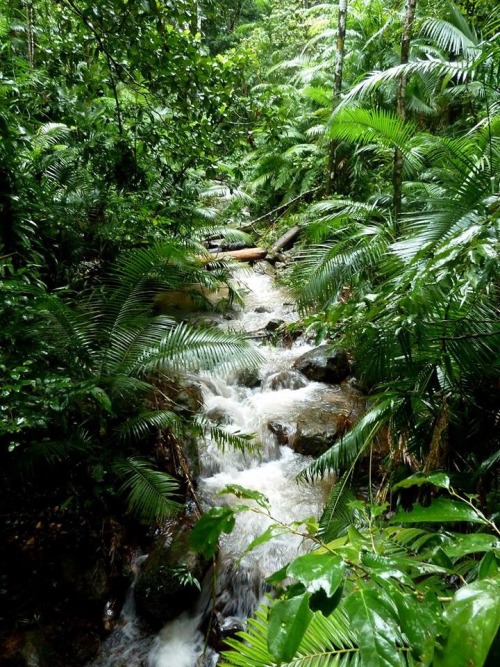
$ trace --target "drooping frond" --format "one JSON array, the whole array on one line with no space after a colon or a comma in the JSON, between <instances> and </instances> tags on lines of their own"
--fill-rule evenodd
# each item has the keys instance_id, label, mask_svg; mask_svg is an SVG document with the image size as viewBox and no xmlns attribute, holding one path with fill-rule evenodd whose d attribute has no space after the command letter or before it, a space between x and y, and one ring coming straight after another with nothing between
<instances>
[{"instance_id":1,"label":"drooping frond","mask_svg":"<svg viewBox=\"0 0 500 667\"><path fill-rule=\"evenodd\" d=\"M200 197L205 198L216 198L227 201L232 200L239 201L250 204L255 202L254 198L240 188L231 187L221 184L212 184L200 193Z\"/></svg>"},{"instance_id":2,"label":"drooping frond","mask_svg":"<svg viewBox=\"0 0 500 667\"><path fill-rule=\"evenodd\" d=\"M370 447L379 431L396 410L402 400L390 395L386 396L382 395L375 404L354 426L351 430L341 437L339 441L301 472L299 477L311 481L319 477L323 477L326 473L347 469Z\"/></svg>"},{"instance_id":3,"label":"drooping frond","mask_svg":"<svg viewBox=\"0 0 500 667\"><path fill-rule=\"evenodd\" d=\"M355 99L364 99L383 85L395 83L401 76L409 77L414 74L425 75L431 73L439 77L450 79L458 83L474 80L479 62L466 60L455 61L449 62L434 58L426 60L422 60L392 67L382 71L375 71L359 83L352 87L334 111L331 120Z\"/></svg>"},{"instance_id":4,"label":"drooping frond","mask_svg":"<svg viewBox=\"0 0 500 667\"><path fill-rule=\"evenodd\" d=\"M257 350L241 335L214 330L196 329L184 324L180 324L165 331L160 342L143 353L137 360L133 371L139 374L154 371L166 371L174 373L181 373L191 370L212 369L216 367L222 371L236 369L242 366L254 366L261 361L261 357Z\"/></svg>"},{"instance_id":5,"label":"drooping frond","mask_svg":"<svg viewBox=\"0 0 500 667\"><path fill-rule=\"evenodd\" d=\"M331 124L327 129L327 135L331 140L346 141L357 144L377 144L385 148L399 149L405 157L406 167L411 166L412 170L417 170L422 164L419 148L412 140L416 133L416 126L410 122L403 122L395 113L379 109L371 109L358 108L354 109L344 109L333 117Z\"/></svg>"},{"instance_id":6,"label":"drooping frond","mask_svg":"<svg viewBox=\"0 0 500 667\"><path fill-rule=\"evenodd\" d=\"M129 509L134 515L145 522L161 522L182 508L180 504L174 500L179 490L178 482L168 474L154 469L148 461L136 458L131 458L115 462L113 469L117 476L124 480L118 492L126 495Z\"/></svg>"},{"instance_id":7,"label":"drooping frond","mask_svg":"<svg viewBox=\"0 0 500 667\"><path fill-rule=\"evenodd\" d=\"M465 54L469 50L477 47L477 38L472 34L466 34L460 28L449 21L435 18L427 18L424 22L421 28L421 34L434 41L442 49L455 55Z\"/></svg>"},{"instance_id":8,"label":"drooping frond","mask_svg":"<svg viewBox=\"0 0 500 667\"><path fill-rule=\"evenodd\" d=\"M255 444L254 434L231 431L222 426L217 425L200 415L189 425L197 435L205 437L209 436L210 440L216 443L222 452L228 447L246 453L254 453L259 449L259 445Z\"/></svg>"},{"instance_id":9,"label":"drooping frond","mask_svg":"<svg viewBox=\"0 0 500 667\"><path fill-rule=\"evenodd\" d=\"M351 487L351 471L346 471L334 484L330 493L319 522L318 536L325 544L346 534L348 528L353 522L353 515L354 511L348 504L356 499Z\"/></svg>"},{"instance_id":10,"label":"drooping frond","mask_svg":"<svg viewBox=\"0 0 500 667\"><path fill-rule=\"evenodd\" d=\"M391 237L390 230L386 228L367 224L354 229L347 227L341 237L324 244L312 247L303 253L303 267L308 281L300 288L299 303L304 309L310 307L314 304L330 304L335 300L346 285L358 284L362 280L367 278L372 270L376 267L387 250Z\"/></svg>"},{"instance_id":11,"label":"drooping frond","mask_svg":"<svg viewBox=\"0 0 500 667\"><path fill-rule=\"evenodd\" d=\"M147 437L152 431L165 430L174 430L182 421L178 415L173 412L166 410L158 410L154 411L144 411L125 420L117 429L118 434L121 438L135 440L139 441Z\"/></svg>"}]
</instances>

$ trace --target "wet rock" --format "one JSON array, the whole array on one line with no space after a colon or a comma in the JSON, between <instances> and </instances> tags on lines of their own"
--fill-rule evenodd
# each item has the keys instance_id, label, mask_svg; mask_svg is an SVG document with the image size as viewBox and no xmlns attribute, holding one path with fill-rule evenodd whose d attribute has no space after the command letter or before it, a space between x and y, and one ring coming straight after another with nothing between
<instances>
[{"instance_id":1,"label":"wet rock","mask_svg":"<svg viewBox=\"0 0 500 667\"><path fill-rule=\"evenodd\" d=\"M222 241L220 245L221 245L222 250L227 251L231 251L240 250L249 247L249 244L241 241L236 242L232 242Z\"/></svg>"},{"instance_id":2,"label":"wet rock","mask_svg":"<svg viewBox=\"0 0 500 667\"><path fill-rule=\"evenodd\" d=\"M277 441L279 445L287 445L289 442L289 429L288 425L277 421L270 421L267 426L270 431L276 436Z\"/></svg>"},{"instance_id":3,"label":"wet rock","mask_svg":"<svg viewBox=\"0 0 500 667\"><path fill-rule=\"evenodd\" d=\"M174 398L175 407L176 411L192 413L198 412L203 405L203 399L201 383L193 380L185 380Z\"/></svg>"},{"instance_id":4,"label":"wet rock","mask_svg":"<svg viewBox=\"0 0 500 667\"><path fill-rule=\"evenodd\" d=\"M334 443L338 434L338 428L336 415L332 411L328 409L314 407L306 410L301 414L297 421L297 427L295 435L290 445L294 451L301 454L313 456L319 456L329 449Z\"/></svg>"},{"instance_id":5,"label":"wet rock","mask_svg":"<svg viewBox=\"0 0 500 667\"><path fill-rule=\"evenodd\" d=\"M138 577L134 591L137 610L138 615L150 624L152 628L156 630L160 628L167 622L190 608L197 598L200 590L193 580L201 581L207 565L203 557L192 550L189 543L190 526L179 525L173 528L170 535L161 535L145 563Z\"/></svg>"},{"instance_id":6,"label":"wet rock","mask_svg":"<svg viewBox=\"0 0 500 667\"><path fill-rule=\"evenodd\" d=\"M3 667L63 667L63 662L51 649L48 641L41 630L28 630L26 631L20 631L7 637L4 641L0 643L0 648L2 659L1 663Z\"/></svg>"},{"instance_id":7,"label":"wet rock","mask_svg":"<svg viewBox=\"0 0 500 667\"><path fill-rule=\"evenodd\" d=\"M73 591L82 599L91 601L102 602L111 594L110 580L104 563L100 558L95 564L85 567L78 559L77 554L72 553L61 556L61 571L66 588Z\"/></svg>"},{"instance_id":8,"label":"wet rock","mask_svg":"<svg viewBox=\"0 0 500 667\"><path fill-rule=\"evenodd\" d=\"M303 374L298 371L290 370L283 370L268 376L263 383L263 390L274 391L285 389L289 389L294 390L302 388L308 384L308 380Z\"/></svg>"},{"instance_id":9,"label":"wet rock","mask_svg":"<svg viewBox=\"0 0 500 667\"><path fill-rule=\"evenodd\" d=\"M277 318L273 318L268 322L264 328L266 332L271 332L271 333L276 331L285 324L285 321L281 319Z\"/></svg>"},{"instance_id":10,"label":"wet rock","mask_svg":"<svg viewBox=\"0 0 500 667\"><path fill-rule=\"evenodd\" d=\"M259 306L254 309L254 312L259 313L268 313L272 312L271 308L270 308L266 306Z\"/></svg>"},{"instance_id":11,"label":"wet rock","mask_svg":"<svg viewBox=\"0 0 500 667\"><path fill-rule=\"evenodd\" d=\"M123 599L116 596L112 596L106 603L104 607L102 622L104 630L107 632L111 632L114 628L119 618L123 602Z\"/></svg>"},{"instance_id":12,"label":"wet rock","mask_svg":"<svg viewBox=\"0 0 500 667\"><path fill-rule=\"evenodd\" d=\"M227 639L235 637L237 633L243 631L245 628L244 623L236 617L230 617L224 618L219 612L215 612L210 635L210 645L218 652L228 648L226 642Z\"/></svg>"},{"instance_id":13,"label":"wet rock","mask_svg":"<svg viewBox=\"0 0 500 667\"><path fill-rule=\"evenodd\" d=\"M322 345L304 354L295 361L293 367L305 375L308 379L321 382L334 383L342 382L350 373L350 366L347 353L345 349L328 345Z\"/></svg>"},{"instance_id":14,"label":"wet rock","mask_svg":"<svg viewBox=\"0 0 500 667\"><path fill-rule=\"evenodd\" d=\"M254 271L257 273L267 275L273 277L276 272L273 266L267 261L260 261L255 263L254 267ZM256 312L261 312L261 311L256 310ZM263 313L267 311L262 311Z\"/></svg>"},{"instance_id":15,"label":"wet rock","mask_svg":"<svg viewBox=\"0 0 500 667\"><path fill-rule=\"evenodd\" d=\"M318 400L314 404L307 406L299 412L296 418L296 432L289 437L289 446L297 452L305 455L318 456L328 450L363 414L365 407L365 399L361 394L344 383L342 386L335 386L318 392Z\"/></svg>"},{"instance_id":16,"label":"wet rock","mask_svg":"<svg viewBox=\"0 0 500 667\"><path fill-rule=\"evenodd\" d=\"M253 367L251 368L245 368L237 371L234 379L235 384L248 388L254 388L260 386L261 382L258 368Z\"/></svg>"},{"instance_id":17,"label":"wet rock","mask_svg":"<svg viewBox=\"0 0 500 667\"><path fill-rule=\"evenodd\" d=\"M212 408L206 412L206 417L212 421L218 424L230 424L232 420L231 417L226 410L218 406Z\"/></svg>"}]
</instances>

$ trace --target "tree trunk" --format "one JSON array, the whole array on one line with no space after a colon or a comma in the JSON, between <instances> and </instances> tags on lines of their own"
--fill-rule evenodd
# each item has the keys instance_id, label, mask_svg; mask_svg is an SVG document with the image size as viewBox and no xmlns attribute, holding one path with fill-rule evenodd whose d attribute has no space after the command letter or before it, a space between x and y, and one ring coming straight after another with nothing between
<instances>
[{"instance_id":1,"label":"tree trunk","mask_svg":"<svg viewBox=\"0 0 500 667\"><path fill-rule=\"evenodd\" d=\"M28 55L29 68L33 71L34 67L35 43L34 34L34 22L32 2L28 2L26 7L27 25L27 33Z\"/></svg>"},{"instance_id":2,"label":"tree trunk","mask_svg":"<svg viewBox=\"0 0 500 667\"><path fill-rule=\"evenodd\" d=\"M268 252L264 249L256 247L252 248L247 248L239 250L219 252L213 255L215 259L222 258L232 258L239 261L246 262L257 261L265 258Z\"/></svg>"},{"instance_id":3,"label":"tree trunk","mask_svg":"<svg viewBox=\"0 0 500 667\"><path fill-rule=\"evenodd\" d=\"M335 76L333 100L333 110L339 102L342 90L343 65L344 61L347 11L347 0L339 0L336 61L335 68ZM327 195L331 194L333 190L335 176L337 168L337 142L331 141L329 145L328 168L326 190Z\"/></svg>"},{"instance_id":4,"label":"tree trunk","mask_svg":"<svg viewBox=\"0 0 500 667\"><path fill-rule=\"evenodd\" d=\"M301 226L295 226L290 229L277 240L274 244L271 249L271 253L275 253L281 250L286 249L294 243L296 239L299 235L301 231Z\"/></svg>"},{"instance_id":5,"label":"tree trunk","mask_svg":"<svg viewBox=\"0 0 500 667\"><path fill-rule=\"evenodd\" d=\"M401 44L401 56L400 63L403 65L409 62L410 47L417 0L407 0L405 14ZM404 157L400 150L396 149L394 157L393 182L393 203L396 222L400 215L401 211L402 192ZM396 113L401 120L405 121L407 113L405 101L405 97L407 81L406 76L402 75L399 79L398 84L396 102Z\"/></svg>"}]
</instances>

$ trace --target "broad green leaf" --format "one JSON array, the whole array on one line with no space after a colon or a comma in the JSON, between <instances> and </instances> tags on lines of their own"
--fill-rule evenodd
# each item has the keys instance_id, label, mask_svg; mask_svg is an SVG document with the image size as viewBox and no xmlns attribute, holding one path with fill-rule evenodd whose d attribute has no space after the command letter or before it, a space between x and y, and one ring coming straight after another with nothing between
<instances>
[{"instance_id":1,"label":"broad green leaf","mask_svg":"<svg viewBox=\"0 0 500 667\"><path fill-rule=\"evenodd\" d=\"M322 589L328 597L332 596L342 582L344 577L345 565L340 557L330 554L318 554L312 553L300 556L291 563L288 568L288 575L297 579L304 585L309 592L313 593Z\"/></svg>"},{"instance_id":2,"label":"broad green leaf","mask_svg":"<svg viewBox=\"0 0 500 667\"><path fill-rule=\"evenodd\" d=\"M113 409L112 403L110 398L108 394L101 388L96 386L91 388L90 393L96 401L106 412L111 413Z\"/></svg>"},{"instance_id":3,"label":"broad green leaf","mask_svg":"<svg viewBox=\"0 0 500 667\"><path fill-rule=\"evenodd\" d=\"M247 499L255 501L259 505L267 510L269 507L269 501L264 495L257 491L243 487L239 485L235 484L231 484L223 488L219 493L219 495L228 494L232 494L239 498Z\"/></svg>"},{"instance_id":4,"label":"broad green leaf","mask_svg":"<svg viewBox=\"0 0 500 667\"><path fill-rule=\"evenodd\" d=\"M409 573L421 575L432 573L445 573L446 569L439 565L408 556L384 557L369 551L364 551L361 556L361 562L365 565L382 573L384 570L387 575L411 585L411 580L404 577L404 573Z\"/></svg>"},{"instance_id":5,"label":"broad green leaf","mask_svg":"<svg viewBox=\"0 0 500 667\"><path fill-rule=\"evenodd\" d=\"M406 664L397 649L396 645L401 643L401 636L395 619L381 600L381 592L363 589L350 594L344 603L351 625L351 629L355 634L359 648L363 667L402 667Z\"/></svg>"},{"instance_id":6,"label":"broad green leaf","mask_svg":"<svg viewBox=\"0 0 500 667\"><path fill-rule=\"evenodd\" d=\"M499 563L498 558L494 551L488 551L483 557L479 565L478 572L478 579L485 579L496 576L499 572Z\"/></svg>"},{"instance_id":7,"label":"broad green leaf","mask_svg":"<svg viewBox=\"0 0 500 667\"><path fill-rule=\"evenodd\" d=\"M408 641L412 655L419 663L423 667L431 664L434 651L436 628L436 621L435 616L429 605L418 603L416 596L402 591L398 584L390 580L384 580L383 573L373 577L381 587L386 590L391 601L396 607L399 619L399 626Z\"/></svg>"},{"instance_id":8,"label":"broad green leaf","mask_svg":"<svg viewBox=\"0 0 500 667\"><path fill-rule=\"evenodd\" d=\"M251 551L262 544L263 544L278 536L289 532L288 528L284 526L273 524L266 529L261 535L256 538L247 546L242 555L242 556Z\"/></svg>"},{"instance_id":9,"label":"broad green leaf","mask_svg":"<svg viewBox=\"0 0 500 667\"><path fill-rule=\"evenodd\" d=\"M309 595L306 593L301 596L277 602L272 608L269 615L268 634L268 646L269 650L278 663L289 662L293 659L303 637L312 618L313 614L309 608Z\"/></svg>"},{"instance_id":10,"label":"broad green leaf","mask_svg":"<svg viewBox=\"0 0 500 667\"><path fill-rule=\"evenodd\" d=\"M454 568L453 563L449 557L443 549L439 545L433 549L433 550L429 557L430 562L448 570L452 572Z\"/></svg>"},{"instance_id":11,"label":"broad green leaf","mask_svg":"<svg viewBox=\"0 0 500 667\"><path fill-rule=\"evenodd\" d=\"M393 491L404 488L409 488L413 486L421 486L424 484L432 484L440 488L446 489L450 489L450 478L444 473L439 472L429 473L428 474L419 472L406 478L395 484L392 488Z\"/></svg>"},{"instance_id":12,"label":"broad green leaf","mask_svg":"<svg viewBox=\"0 0 500 667\"><path fill-rule=\"evenodd\" d=\"M267 583L271 584L275 584L279 583L284 580L287 576L287 572L288 566L284 566L284 567L274 573L266 579Z\"/></svg>"},{"instance_id":13,"label":"broad green leaf","mask_svg":"<svg viewBox=\"0 0 500 667\"><path fill-rule=\"evenodd\" d=\"M500 577L480 580L465 586L458 590L443 616L448 626L448 632L441 650L437 654L434 663L435 667L480 667L484 665L491 647L500 628Z\"/></svg>"},{"instance_id":14,"label":"broad green leaf","mask_svg":"<svg viewBox=\"0 0 500 667\"><path fill-rule=\"evenodd\" d=\"M309 607L314 612L321 612L326 617L330 615L336 608L342 598L344 586L340 585L332 596L327 596L324 590L320 589L312 594L309 601Z\"/></svg>"},{"instance_id":15,"label":"broad green leaf","mask_svg":"<svg viewBox=\"0 0 500 667\"><path fill-rule=\"evenodd\" d=\"M408 512L400 511L391 519L391 523L418 523L423 522L427 523L436 522L440 523L453 522L462 522L460 521L479 523L485 524L486 522L476 511L474 508L461 501L457 501L444 498L436 498L429 507L424 507L418 504L414 505L412 510Z\"/></svg>"},{"instance_id":16,"label":"broad green leaf","mask_svg":"<svg viewBox=\"0 0 500 667\"><path fill-rule=\"evenodd\" d=\"M190 536L191 544L194 550L200 552L207 558L212 558L217 549L218 539L222 533L231 533L235 523L234 509L229 507L214 507L202 516L193 529Z\"/></svg>"},{"instance_id":17,"label":"broad green leaf","mask_svg":"<svg viewBox=\"0 0 500 667\"><path fill-rule=\"evenodd\" d=\"M500 542L495 536L484 533L462 534L452 533L454 542L450 544L443 544L442 548L450 558L458 558L472 553L485 552L493 548L500 549Z\"/></svg>"},{"instance_id":18,"label":"broad green leaf","mask_svg":"<svg viewBox=\"0 0 500 667\"><path fill-rule=\"evenodd\" d=\"M362 552L360 561L365 566L375 571L381 577L388 579L392 578L397 580L410 586L412 586L412 579L405 573L410 569L406 564L402 567L393 559L368 551L366 552Z\"/></svg>"}]
</instances>

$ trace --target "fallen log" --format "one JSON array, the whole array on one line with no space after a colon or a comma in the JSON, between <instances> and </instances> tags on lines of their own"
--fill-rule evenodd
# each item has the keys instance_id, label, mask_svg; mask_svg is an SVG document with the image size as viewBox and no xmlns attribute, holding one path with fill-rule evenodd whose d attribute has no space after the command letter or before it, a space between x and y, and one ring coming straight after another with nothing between
<instances>
[{"instance_id":1,"label":"fallen log","mask_svg":"<svg viewBox=\"0 0 500 667\"><path fill-rule=\"evenodd\" d=\"M238 261L245 262L250 262L257 261L263 259L267 256L267 251L264 249L256 247L252 248L246 248L238 250L228 251L224 251L216 253L212 256L216 259L225 258L232 258Z\"/></svg>"},{"instance_id":2,"label":"fallen log","mask_svg":"<svg viewBox=\"0 0 500 667\"><path fill-rule=\"evenodd\" d=\"M274 244L271 249L272 254L277 252L280 250L286 249L291 246L301 232L301 226L295 226L290 229L277 240Z\"/></svg>"}]
</instances>

